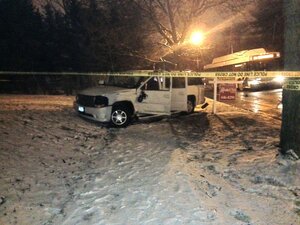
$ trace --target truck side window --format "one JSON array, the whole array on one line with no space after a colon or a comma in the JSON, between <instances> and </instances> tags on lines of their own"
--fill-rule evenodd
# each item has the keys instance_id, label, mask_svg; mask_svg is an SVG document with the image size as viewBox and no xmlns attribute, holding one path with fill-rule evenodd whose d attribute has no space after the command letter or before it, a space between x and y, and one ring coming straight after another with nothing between
<instances>
[{"instance_id":1,"label":"truck side window","mask_svg":"<svg viewBox=\"0 0 300 225\"><path fill-rule=\"evenodd\" d=\"M188 78L188 85L203 85L204 83L202 79L203 78L194 77L190 78L192 77Z\"/></svg>"},{"instance_id":2,"label":"truck side window","mask_svg":"<svg viewBox=\"0 0 300 225\"><path fill-rule=\"evenodd\" d=\"M185 88L185 78L183 77L174 77L173 80L172 84L173 88Z\"/></svg>"},{"instance_id":3,"label":"truck side window","mask_svg":"<svg viewBox=\"0 0 300 225\"><path fill-rule=\"evenodd\" d=\"M165 88L169 89L170 87L170 77L166 77L165 80Z\"/></svg>"},{"instance_id":4,"label":"truck side window","mask_svg":"<svg viewBox=\"0 0 300 225\"><path fill-rule=\"evenodd\" d=\"M145 85L145 90L159 90L159 82L157 77L152 77Z\"/></svg>"}]
</instances>

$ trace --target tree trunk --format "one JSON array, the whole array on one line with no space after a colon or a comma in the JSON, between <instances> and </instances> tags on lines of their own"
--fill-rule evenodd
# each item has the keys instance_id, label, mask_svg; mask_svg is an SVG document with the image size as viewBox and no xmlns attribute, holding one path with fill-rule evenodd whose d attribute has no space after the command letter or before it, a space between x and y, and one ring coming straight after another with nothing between
<instances>
[{"instance_id":1,"label":"tree trunk","mask_svg":"<svg viewBox=\"0 0 300 225\"><path fill-rule=\"evenodd\" d=\"M283 97L282 101L283 105L282 120L280 143L283 154L284 153L291 149L300 157L300 90L295 90L283 89ZM286 71L300 71L300 0L284 0L285 26L285 39L284 66Z\"/></svg>"}]
</instances>

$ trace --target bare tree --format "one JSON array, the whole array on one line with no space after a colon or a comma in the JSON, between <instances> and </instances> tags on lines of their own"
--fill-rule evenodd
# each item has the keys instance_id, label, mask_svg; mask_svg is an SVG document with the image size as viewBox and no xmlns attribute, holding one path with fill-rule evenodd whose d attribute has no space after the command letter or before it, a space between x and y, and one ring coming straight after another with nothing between
<instances>
[{"instance_id":1,"label":"bare tree","mask_svg":"<svg viewBox=\"0 0 300 225\"><path fill-rule=\"evenodd\" d=\"M175 52L180 55L180 53L189 35L193 28L203 25L205 26L205 20L210 12L214 10L213 14L217 16L221 12L225 14L225 11L231 13L231 16L237 14L242 14L244 11L246 6L256 1L254 0L132 0L149 20L152 25L151 29L154 31L153 38L156 42L158 47L154 52L154 57L162 57Z\"/></svg>"},{"instance_id":2,"label":"bare tree","mask_svg":"<svg viewBox=\"0 0 300 225\"><path fill-rule=\"evenodd\" d=\"M136 3L145 14L147 16L148 16L154 25L157 31L162 37L166 43L167 46L171 46L182 43L185 39L190 27L202 16L209 10L215 9L222 9L218 6L223 6L222 10L226 9L232 13L243 13L246 6L256 2L256 0L131 0Z\"/></svg>"},{"instance_id":3,"label":"bare tree","mask_svg":"<svg viewBox=\"0 0 300 225\"><path fill-rule=\"evenodd\" d=\"M153 24L156 30L161 36L164 46L170 47L182 43L186 37L188 31L191 25L202 15L209 9L225 1L223 0L133 0L150 20Z\"/></svg>"}]
</instances>

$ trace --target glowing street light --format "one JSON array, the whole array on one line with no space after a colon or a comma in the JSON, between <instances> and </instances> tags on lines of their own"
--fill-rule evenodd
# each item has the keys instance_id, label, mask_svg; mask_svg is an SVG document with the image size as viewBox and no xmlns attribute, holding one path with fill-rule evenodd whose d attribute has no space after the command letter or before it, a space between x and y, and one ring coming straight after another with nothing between
<instances>
[{"instance_id":1,"label":"glowing street light","mask_svg":"<svg viewBox=\"0 0 300 225\"><path fill-rule=\"evenodd\" d=\"M190 42L195 45L199 45L202 44L202 43L204 39L204 35L203 33L199 31L196 31L191 34Z\"/></svg>"},{"instance_id":2,"label":"glowing street light","mask_svg":"<svg viewBox=\"0 0 300 225\"><path fill-rule=\"evenodd\" d=\"M199 53L201 54L199 46L203 43L204 39L204 33L200 31L195 31L191 34L190 39L190 43L196 46L197 46L197 52L198 52L196 61L197 63L197 71L199 71Z\"/></svg>"}]
</instances>

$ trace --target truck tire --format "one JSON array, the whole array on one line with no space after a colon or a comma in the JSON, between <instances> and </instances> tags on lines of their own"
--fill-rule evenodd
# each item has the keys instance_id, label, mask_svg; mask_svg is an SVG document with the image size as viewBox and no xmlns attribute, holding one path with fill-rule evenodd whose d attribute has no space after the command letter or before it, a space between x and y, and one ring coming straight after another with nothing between
<instances>
[{"instance_id":1,"label":"truck tire","mask_svg":"<svg viewBox=\"0 0 300 225\"><path fill-rule=\"evenodd\" d=\"M131 121L131 114L129 109L125 107L120 105L121 106L114 106L112 110L110 124L114 127L124 127L128 126L128 125Z\"/></svg>"},{"instance_id":2,"label":"truck tire","mask_svg":"<svg viewBox=\"0 0 300 225\"><path fill-rule=\"evenodd\" d=\"M187 102L187 114L192 114L194 111L195 107L195 103L193 99L194 98L188 97Z\"/></svg>"}]
</instances>

